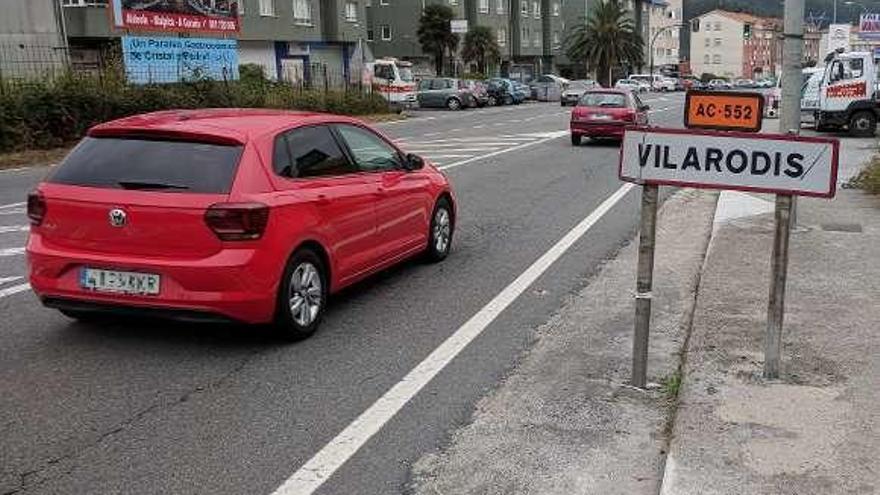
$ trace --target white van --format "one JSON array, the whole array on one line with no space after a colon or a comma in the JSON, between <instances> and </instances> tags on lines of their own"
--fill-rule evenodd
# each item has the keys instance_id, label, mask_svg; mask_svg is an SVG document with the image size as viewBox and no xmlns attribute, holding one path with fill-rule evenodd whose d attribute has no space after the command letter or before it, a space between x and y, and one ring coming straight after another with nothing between
<instances>
[{"instance_id":1,"label":"white van","mask_svg":"<svg viewBox=\"0 0 880 495\"><path fill-rule=\"evenodd\" d=\"M637 74L633 74L627 78L633 80L647 84L653 90L659 90L663 86L663 82L664 76L659 75Z\"/></svg>"}]
</instances>

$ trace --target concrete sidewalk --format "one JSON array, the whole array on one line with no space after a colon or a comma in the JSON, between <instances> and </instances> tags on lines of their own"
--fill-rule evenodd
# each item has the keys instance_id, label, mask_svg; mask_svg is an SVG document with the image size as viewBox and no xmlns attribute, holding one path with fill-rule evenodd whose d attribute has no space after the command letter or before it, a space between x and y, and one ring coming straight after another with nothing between
<instances>
[{"instance_id":1,"label":"concrete sidewalk","mask_svg":"<svg viewBox=\"0 0 880 495\"><path fill-rule=\"evenodd\" d=\"M786 298L782 379L770 382L762 379L763 339L766 321L773 229L772 198L725 192L719 201L717 222L700 286L671 448L667 462L661 495L822 494L879 494L880 486L880 302L880 199L855 190L841 189L834 200L799 199L799 228L792 233ZM868 159L871 153L843 151L843 170L852 171L854 162Z\"/></svg>"}]
</instances>

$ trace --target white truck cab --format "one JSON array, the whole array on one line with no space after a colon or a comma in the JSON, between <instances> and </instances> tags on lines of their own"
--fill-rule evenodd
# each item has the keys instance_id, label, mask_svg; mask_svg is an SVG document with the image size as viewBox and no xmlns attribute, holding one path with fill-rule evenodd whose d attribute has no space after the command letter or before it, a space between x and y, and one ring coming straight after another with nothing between
<instances>
[{"instance_id":1,"label":"white truck cab","mask_svg":"<svg viewBox=\"0 0 880 495\"><path fill-rule=\"evenodd\" d=\"M417 99L416 94L416 84L413 76L411 63L391 58L383 58L367 64L368 70L372 79L372 86L374 90L384 97L392 108L399 111L407 108L416 106Z\"/></svg>"},{"instance_id":2,"label":"white truck cab","mask_svg":"<svg viewBox=\"0 0 880 495\"><path fill-rule=\"evenodd\" d=\"M817 130L821 131L845 128L854 136L869 137L875 134L880 113L877 97L877 66L873 59L873 54L868 52L848 52L834 51L826 59L826 67L820 84L818 108L815 113Z\"/></svg>"}]
</instances>

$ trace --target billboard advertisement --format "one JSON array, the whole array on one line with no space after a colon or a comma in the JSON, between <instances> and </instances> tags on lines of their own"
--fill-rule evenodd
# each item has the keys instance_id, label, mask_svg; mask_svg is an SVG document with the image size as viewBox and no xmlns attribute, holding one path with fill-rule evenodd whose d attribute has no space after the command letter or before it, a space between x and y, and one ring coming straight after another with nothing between
<instances>
[{"instance_id":1,"label":"billboard advertisement","mask_svg":"<svg viewBox=\"0 0 880 495\"><path fill-rule=\"evenodd\" d=\"M880 37L880 14L873 13L863 13L860 17L859 36L863 38L876 38Z\"/></svg>"},{"instance_id":2,"label":"billboard advertisement","mask_svg":"<svg viewBox=\"0 0 880 495\"><path fill-rule=\"evenodd\" d=\"M189 32L207 32L236 33L240 30L239 13L240 0L112 0L112 21L115 28L154 31Z\"/></svg>"},{"instance_id":3,"label":"billboard advertisement","mask_svg":"<svg viewBox=\"0 0 880 495\"><path fill-rule=\"evenodd\" d=\"M208 79L219 80L233 80L239 78L239 66L237 41L233 39L122 36L123 58L127 78L129 82L136 84L171 83L183 81Z\"/></svg>"}]
</instances>

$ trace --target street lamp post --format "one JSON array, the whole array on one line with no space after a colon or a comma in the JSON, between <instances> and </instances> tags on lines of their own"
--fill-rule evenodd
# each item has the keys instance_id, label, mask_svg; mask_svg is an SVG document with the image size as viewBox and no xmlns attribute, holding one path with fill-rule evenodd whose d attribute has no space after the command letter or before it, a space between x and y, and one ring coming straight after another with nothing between
<instances>
[{"instance_id":1,"label":"street lamp post","mask_svg":"<svg viewBox=\"0 0 880 495\"><path fill-rule=\"evenodd\" d=\"M671 25L658 29L652 37L649 46L649 62L650 68L649 75L653 76L654 72L654 45L656 41L660 34L671 29L680 29L685 25L681 23Z\"/></svg>"}]
</instances>

